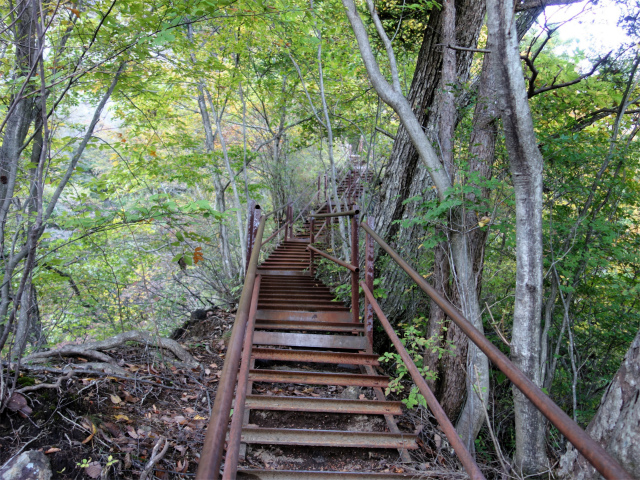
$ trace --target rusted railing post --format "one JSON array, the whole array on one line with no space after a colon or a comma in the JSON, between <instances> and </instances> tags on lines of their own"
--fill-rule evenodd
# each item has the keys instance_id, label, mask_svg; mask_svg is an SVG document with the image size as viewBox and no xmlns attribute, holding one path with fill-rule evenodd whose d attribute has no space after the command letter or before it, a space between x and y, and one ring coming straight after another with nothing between
<instances>
[{"instance_id":1,"label":"rusted railing post","mask_svg":"<svg viewBox=\"0 0 640 480\"><path fill-rule=\"evenodd\" d=\"M249 264L252 252L255 242L256 233L262 216L261 211L261 207L254 200L250 200L248 206L248 214L247 237L247 245L246 268L248 269Z\"/></svg>"},{"instance_id":2,"label":"rusted railing post","mask_svg":"<svg viewBox=\"0 0 640 480\"><path fill-rule=\"evenodd\" d=\"M285 207L285 212L284 219L285 217L284 241L286 242L288 239L289 229L288 225L289 221L289 207L288 204L286 208Z\"/></svg>"},{"instance_id":3,"label":"rusted railing post","mask_svg":"<svg viewBox=\"0 0 640 480\"><path fill-rule=\"evenodd\" d=\"M246 276L225 358L224 364L218 385L217 394L213 405L195 480L211 480L219 478L219 473L225 442L236 379L242 353L245 332L248 321L252 299L260 247L253 250ZM261 245L264 230L265 220L263 217L254 240L257 246Z\"/></svg>"},{"instance_id":4,"label":"rusted railing post","mask_svg":"<svg viewBox=\"0 0 640 480\"><path fill-rule=\"evenodd\" d=\"M315 240L315 219L312 217L310 220L310 245L313 245ZM313 251L310 251L310 273L311 277L315 276L314 253Z\"/></svg>"},{"instance_id":5,"label":"rusted railing post","mask_svg":"<svg viewBox=\"0 0 640 480\"><path fill-rule=\"evenodd\" d=\"M327 199L327 176L325 173L324 178L324 200L326 203Z\"/></svg>"},{"instance_id":6,"label":"rusted railing post","mask_svg":"<svg viewBox=\"0 0 640 480\"><path fill-rule=\"evenodd\" d=\"M358 236L358 219L359 215L356 213L351 218L351 238L352 242L351 249L351 264L358 268L359 265L359 253L358 249L359 245ZM359 286L358 284L359 280L357 272L351 272L351 278L352 308L353 322L358 323L359 321Z\"/></svg>"},{"instance_id":7,"label":"rusted railing post","mask_svg":"<svg viewBox=\"0 0 640 480\"><path fill-rule=\"evenodd\" d=\"M229 434L228 446L225 461L225 466L223 474L223 480L235 480L239 456L242 425L244 415L252 348L261 279L261 275L257 275L254 283L253 292L243 346L240 371L238 375L235 404Z\"/></svg>"},{"instance_id":8,"label":"rusted railing post","mask_svg":"<svg viewBox=\"0 0 640 480\"><path fill-rule=\"evenodd\" d=\"M365 282L370 291L374 292L374 239L366 232L365 243ZM373 318L374 314L373 307L365 295L364 302L364 327L368 343L367 353L373 353ZM373 229L373 218L368 215L366 223Z\"/></svg>"}]
</instances>

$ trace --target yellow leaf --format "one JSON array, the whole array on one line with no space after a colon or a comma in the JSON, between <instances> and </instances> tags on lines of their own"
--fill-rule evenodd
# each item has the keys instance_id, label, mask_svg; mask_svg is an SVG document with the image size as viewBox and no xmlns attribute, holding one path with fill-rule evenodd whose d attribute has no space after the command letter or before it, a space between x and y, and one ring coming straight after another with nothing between
<instances>
[{"instance_id":1,"label":"yellow leaf","mask_svg":"<svg viewBox=\"0 0 640 480\"><path fill-rule=\"evenodd\" d=\"M94 424L92 422L91 425L91 432L92 432L86 439L82 441L82 444L85 444L92 440L97 430Z\"/></svg>"},{"instance_id":2,"label":"yellow leaf","mask_svg":"<svg viewBox=\"0 0 640 480\"><path fill-rule=\"evenodd\" d=\"M130 420L126 415L118 414L119 415L115 415L114 417L117 422L129 422Z\"/></svg>"},{"instance_id":3,"label":"yellow leaf","mask_svg":"<svg viewBox=\"0 0 640 480\"><path fill-rule=\"evenodd\" d=\"M75 8L65 7L66 9L70 11L74 14L76 15L76 17L80 18L80 12L79 10Z\"/></svg>"}]
</instances>

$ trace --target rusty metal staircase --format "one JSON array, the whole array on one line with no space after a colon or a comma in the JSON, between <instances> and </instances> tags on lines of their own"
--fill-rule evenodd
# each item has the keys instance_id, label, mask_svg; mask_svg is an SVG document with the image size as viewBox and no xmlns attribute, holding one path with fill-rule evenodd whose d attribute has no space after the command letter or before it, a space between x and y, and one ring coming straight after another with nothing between
<instances>
[{"instance_id":1,"label":"rusty metal staircase","mask_svg":"<svg viewBox=\"0 0 640 480\"><path fill-rule=\"evenodd\" d=\"M386 401L383 390L389 385L390 378L377 372L378 356L373 353L373 325L374 313L468 475L473 480L485 478L373 296L374 241L426 293L489 359L548 419L605 478L632 480L630 475L512 363L509 359L437 292L372 229L370 221L359 223L359 212L355 205L371 175L357 162L340 181L338 190L344 202L339 205L327 201L327 184L325 176L325 202L321 201L321 180L313 200L322 207L312 213L301 207L299 217L305 214L309 218L298 228L291 203L263 217L255 203L250 206L248 243L250 257L244 285L195 480L236 479L282 480L293 479L343 480L358 479L437 478L436 472L408 472L401 468L383 468L412 461L408 451L418 448L416 434L400 431L395 419L402 411L400 402ZM351 307L336 300L330 290L314 276L315 255L322 256L351 271ZM318 238L329 233L334 219L340 216L350 218L351 258L347 263L319 249ZM286 208L286 220L266 241L262 241L266 218ZM366 231L364 281L359 279L358 231ZM258 261L262 247L284 231L284 238L259 266ZM252 464L249 449L272 450L270 462L263 460L264 465ZM346 461L373 450L383 463ZM296 457L294 461L277 462L287 448ZM364 294L364 310L360 316L360 289ZM353 422L354 418L376 419L369 422Z\"/></svg>"},{"instance_id":2,"label":"rusty metal staircase","mask_svg":"<svg viewBox=\"0 0 640 480\"><path fill-rule=\"evenodd\" d=\"M402 414L401 403L386 401L383 390L388 386L389 377L377 374L378 356L366 351L370 350L361 320L355 322L350 309L341 302L334 300L335 296L321 281L309 275L311 255L307 247L310 243L312 222L306 221L298 233L280 244L256 270L261 277L251 355L251 364L241 439L245 445L279 445L314 448L304 451L310 459L336 456L335 447L343 449L341 456L353 449L392 449L391 456L400 461L410 461L406 450L417 448L414 434L400 431L393 416ZM386 479L410 478L414 475L374 472L359 472L354 476L341 471L253 469L239 468L237 478L265 479L334 478ZM347 430L314 428L326 417L351 427ZM386 423L384 431L372 431L361 426L380 426L379 422L365 422L372 415ZM268 428L256 424L266 417L269 424L285 425L292 424L299 428ZM345 177L338 190L341 194L348 190L350 179ZM352 199L357 200L362 192L362 185L351 189ZM349 418L358 415L358 428L352 428ZM329 205L325 203L316 213L329 214ZM315 236L323 227L319 224L313 224ZM345 392L351 392L353 398L343 398ZM293 421L290 412L296 412L297 421ZM313 426L300 428L304 422ZM277 394L272 394L275 385Z\"/></svg>"}]
</instances>

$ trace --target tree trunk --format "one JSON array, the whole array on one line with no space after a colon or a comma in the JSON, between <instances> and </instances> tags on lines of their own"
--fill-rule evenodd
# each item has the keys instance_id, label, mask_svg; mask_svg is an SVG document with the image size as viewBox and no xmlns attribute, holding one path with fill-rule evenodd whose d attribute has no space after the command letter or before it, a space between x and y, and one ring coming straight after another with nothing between
<instances>
[{"instance_id":1,"label":"tree trunk","mask_svg":"<svg viewBox=\"0 0 640 480\"><path fill-rule=\"evenodd\" d=\"M214 152L214 136L210 117L206 105L204 87L201 81L197 85L198 91L198 104L202 120L205 133L205 145L208 154ZM223 219L219 225L219 230L221 245L223 270L226 277L230 279L234 277L234 269L231 259L227 227ZM213 180L216 197L215 201L216 205L216 210L223 213L226 209L224 194L224 187L219 174L214 169Z\"/></svg>"},{"instance_id":2,"label":"tree trunk","mask_svg":"<svg viewBox=\"0 0 640 480\"><path fill-rule=\"evenodd\" d=\"M502 2L498 0L488 0L487 5L489 43L494 71L514 189L516 208L516 282L511 354L514 364L536 384L541 387L540 350L543 268L542 208L542 156L538 148L528 101L518 46L518 38L513 11L513 2ZM546 423L543 416L517 388L513 387L516 435L515 469L527 475L540 473L548 468L545 446Z\"/></svg>"},{"instance_id":3,"label":"tree trunk","mask_svg":"<svg viewBox=\"0 0 640 480\"><path fill-rule=\"evenodd\" d=\"M395 221L416 218L418 204L414 202L403 204L408 197L421 196L426 200L435 198L435 192L429 188L433 185L428 170L419 167L419 156L405 128L401 125L398 129L392 150L380 188L380 200L375 210L376 231L391 245L399 249L400 254L411 263L415 263L419 245L423 242L424 230L420 225L402 226ZM442 63L443 47L435 45L441 43L442 15L440 9L432 9L428 20L411 86L407 97L419 122L430 137L434 137L439 115L439 105L435 100L438 92L442 87ZM456 42L458 46L475 47L484 17L484 0L459 0L455 2L456 14ZM390 294L380 305L390 318L412 318L420 307L425 305L424 295L417 293ZM392 292L406 292L410 280L400 268L390 265L385 268L385 287ZM467 81L473 56L472 52L458 52L456 56L456 77L461 84ZM396 239L402 239L402 246L398 245Z\"/></svg>"},{"instance_id":4,"label":"tree trunk","mask_svg":"<svg viewBox=\"0 0 640 480\"><path fill-rule=\"evenodd\" d=\"M436 189L439 201L445 201L452 186L451 180L418 119L410 103L401 90L397 66L391 43L377 14L373 0L367 0L367 5L377 32L384 45L389 62L392 80L392 84L382 75L370 45L368 34L352 0L343 0L347 15L354 31L369 78L381 99L394 109L417 150L424 169L430 176ZM475 289L475 281L466 232L461 228L464 224L464 216L461 208L454 208L450 211L452 227L450 234L452 274L459 293L460 305L463 314L481 333L483 329L481 313ZM458 433L469 449L473 448L475 438L484 420L483 404L487 403L489 391L489 382L488 359L473 345L469 343L467 361L467 402L457 425Z\"/></svg>"},{"instance_id":5,"label":"tree trunk","mask_svg":"<svg viewBox=\"0 0 640 480\"><path fill-rule=\"evenodd\" d=\"M604 394L598 411L585 431L597 441L635 478L640 478L640 332L639 330L618 371ZM560 461L560 470L558 474L560 478L576 480L594 480L601 479L600 475L584 457L577 452L570 443L567 451Z\"/></svg>"}]
</instances>

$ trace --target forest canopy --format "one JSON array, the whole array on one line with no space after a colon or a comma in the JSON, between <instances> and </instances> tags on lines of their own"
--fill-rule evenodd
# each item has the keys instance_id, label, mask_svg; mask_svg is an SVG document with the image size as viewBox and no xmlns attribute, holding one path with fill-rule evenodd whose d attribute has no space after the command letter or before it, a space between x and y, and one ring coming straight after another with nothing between
<instances>
[{"instance_id":1,"label":"forest canopy","mask_svg":"<svg viewBox=\"0 0 640 480\"><path fill-rule=\"evenodd\" d=\"M277 210L264 238L283 225L287 203L306 215L317 194L339 204L337 186L356 156L371 174L359 200L360 211L386 240L583 428L590 424L640 328L640 187L639 3L635 2L517 1L504 18L515 18L511 37L488 1L359 1L133 0L7 0L0 3L0 348L4 372L0 379L0 415L17 384L7 365L59 346L99 341L134 330L165 338L199 311L236 311L247 266L248 218L255 201L265 213ZM547 470L565 454L568 442L520 397L503 374L487 362L437 307L383 254L376 255L376 297L471 450L487 464L504 455L523 476ZM561 35L583 20L583 30L601 9L618 12L614 49ZM390 391L415 410L426 406L397 365L399 358L381 336L375 347L397 379ZM476 365L478 387L492 417L490 430L479 407L467 405L472 380L465 379L465 365ZM347 277L324 264L318 270L338 298L349 302ZM341 222L329 247L338 257L350 260L348 232ZM522 444L521 415L540 423L528 446Z\"/></svg>"}]
</instances>

